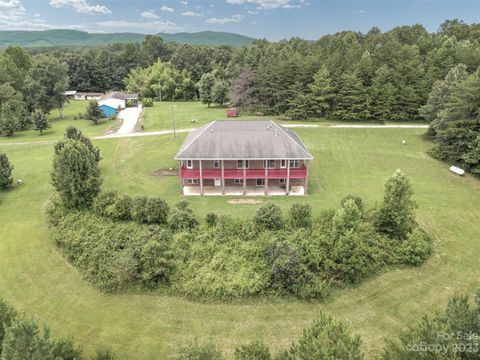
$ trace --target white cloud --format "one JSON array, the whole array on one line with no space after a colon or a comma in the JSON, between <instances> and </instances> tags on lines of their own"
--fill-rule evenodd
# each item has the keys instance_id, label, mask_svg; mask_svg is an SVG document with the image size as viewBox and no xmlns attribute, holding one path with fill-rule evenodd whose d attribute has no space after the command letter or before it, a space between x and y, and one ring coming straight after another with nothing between
<instances>
[{"instance_id":1,"label":"white cloud","mask_svg":"<svg viewBox=\"0 0 480 360\"><path fill-rule=\"evenodd\" d=\"M204 15L201 13L199 13L191 11L186 11L181 14L182 16L195 17L200 17Z\"/></svg>"},{"instance_id":2,"label":"white cloud","mask_svg":"<svg viewBox=\"0 0 480 360\"><path fill-rule=\"evenodd\" d=\"M286 9L297 8L301 6L299 5L295 5L291 4L291 0L227 0L227 3L234 4L253 4L258 6L258 8L264 10L282 8Z\"/></svg>"},{"instance_id":3,"label":"white cloud","mask_svg":"<svg viewBox=\"0 0 480 360\"><path fill-rule=\"evenodd\" d=\"M89 4L86 0L50 0L50 6L55 7L53 8L69 7L75 10L76 12L84 14L109 14L112 12L106 6L100 5L93 5Z\"/></svg>"},{"instance_id":4,"label":"white cloud","mask_svg":"<svg viewBox=\"0 0 480 360\"><path fill-rule=\"evenodd\" d=\"M188 1L185 1L183 0L179 2L183 5L188 5Z\"/></svg>"},{"instance_id":5,"label":"white cloud","mask_svg":"<svg viewBox=\"0 0 480 360\"><path fill-rule=\"evenodd\" d=\"M206 20L207 23L212 24L218 24L237 23L241 21L244 17L243 15L237 14L231 17L227 18L228 17L220 18L210 18Z\"/></svg>"},{"instance_id":6,"label":"white cloud","mask_svg":"<svg viewBox=\"0 0 480 360\"><path fill-rule=\"evenodd\" d=\"M143 30L153 32L163 32L176 31L180 29L173 22L166 20L162 20L158 20L149 22L139 22L123 20L113 21L108 21L98 22L97 24L102 27L119 29L121 30L128 29Z\"/></svg>"},{"instance_id":7,"label":"white cloud","mask_svg":"<svg viewBox=\"0 0 480 360\"><path fill-rule=\"evenodd\" d=\"M151 19L155 20L161 18L158 15L153 12L149 11L144 11L146 12L142 12L141 15L142 17L147 19Z\"/></svg>"},{"instance_id":8,"label":"white cloud","mask_svg":"<svg viewBox=\"0 0 480 360\"><path fill-rule=\"evenodd\" d=\"M163 5L160 9L161 11L168 12L173 12L176 11L172 8L165 5Z\"/></svg>"},{"instance_id":9,"label":"white cloud","mask_svg":"<svg viewBox=\"0 0 480 360\"><path fill-rule=\"evenodd\" d=\"M20 1L21 0L0 0L0 19L5 20L9 20L13 21L18 20L25 16L25 9Z\"/></svg>"}]
</instances>

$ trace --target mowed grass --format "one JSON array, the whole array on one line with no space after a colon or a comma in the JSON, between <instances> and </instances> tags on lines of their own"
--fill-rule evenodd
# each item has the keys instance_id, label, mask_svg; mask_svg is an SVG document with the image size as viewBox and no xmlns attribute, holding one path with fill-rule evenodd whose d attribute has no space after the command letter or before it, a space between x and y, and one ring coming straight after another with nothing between
<instances>
[{"instance_id":1,"label":"mowed grass","mask_svg":"<svg viewBox=\"0 0 480 360\"><path fill-rule=\"evenodd\" d=\"M337 291L327 301L306 303L290 299L258 299L233 303L200 303L156 293L105 295L92 288L63 258L53 247L45 226L43 213L45 204L52 193L49 177L52 155L52 145L11 146L2 148L15 164L15 177L24 180L24 184L7 193L0 194L0 295L19 309L49 324L55 336L72 336L90 352L99 344L110 344L121 359L164 359L182 342L198 337L214 339L229 354L239 344L252 340L263 340L276 352L287 347L316 316L321 309L347 322L354 331L363 337L365 354L372 358L381 352L386 338L396 336L400 331L419 319L421 313L443 309L449 297L456 293L471 293L479 286L480 268L477 255L480 251L480 182L471 176L460 178L448 172L448 165L432 160L426 153L430 144L422 140L422 130L392 129L323 129L298 129L300 135L315 157L311 167L310 195L303 198L272 198L286 210L295 200L311 203L316 215L325 209L338 207L340 199L348 193L359 194L370 205L381 200L384 179L398 168L406 172L412 180L418 205L418 221L435 236L435 253L422 267L388 269L357 286ZM101 164L105 187L134 195L146 194L163 197L171 204L180 199L178 179L174 177L155 177L155 170L178 166L173 158L185 135L175 139L171 136L104 140L95 142L101 149L103 157ZM199 219L210 210L245 217L254 215L256 205L230 205L225 197L189 197Z\"/></svg>"},{"instance_id":2,"label":"mowed grass","mask_svg":"<svg viewBox=\"0 0 480 360\"><path fill-rule=\"evenodd\" d=\"M60 112L56 109L52 110L49 115L49 119L51 128L44 131L42 136L38 131L33 130L33 128L29 130L16 132L14 136L10 137L0 136L0 144L5 143L29 142L34 141L39 142L46 141L50 141L53 139L57 139L62 137L67 127L74 126L81 130L86 136L92 136L103 135L109 128L114 126L114 121L106 119L101 121L96 125L90 120L82 119L78 119L79 113L85 114L88 103L88 101L76 100L69 100L71 101L65 104L63 112L64 118L60 118ZM77 116L77 120L73 119Z\"/></svg>"}]
</instances>

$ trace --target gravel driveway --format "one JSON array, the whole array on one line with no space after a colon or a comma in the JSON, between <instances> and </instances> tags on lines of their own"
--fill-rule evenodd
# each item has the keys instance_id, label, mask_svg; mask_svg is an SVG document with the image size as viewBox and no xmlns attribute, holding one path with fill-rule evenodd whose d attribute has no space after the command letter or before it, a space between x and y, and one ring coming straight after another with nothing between
<instances>
[{"instance_id":1,"label":"gravel driveway","mask_svg":"<svg viewBox=\"0 0 480 360\"><path fill-rule=\"evenodd\" d=\"M118 117L123 121L121 126L114 135L125 135L130 134L135 132L135 127L136 125L142 110L142 105L138 105L137 107L130 107L123 110L119 112Z\"/></svg>"}]
</instances>

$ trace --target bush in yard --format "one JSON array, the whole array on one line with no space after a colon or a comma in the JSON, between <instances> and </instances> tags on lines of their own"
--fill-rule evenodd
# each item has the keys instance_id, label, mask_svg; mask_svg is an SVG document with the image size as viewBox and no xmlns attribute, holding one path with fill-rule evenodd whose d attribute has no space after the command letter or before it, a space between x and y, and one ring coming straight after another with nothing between
<instances>
[{"instance_id":1,"label":"bush in yard","mask_svg":"<svg viewBox=\"0 0 480 360\"><path fill-rule=\"evenodd\" d=\"M97 162L101 160L100 152L98 148L94 147L90 139L84 136L81 131L79 131L76 127L71 126L66 129L64 136L64 140L59 142L55 144L55 152L57 155L63 147L66 139L76 140L82 142L91 152L94 156Z\"/></svg>"},{"instance_id":2,"label":"bush in yard","mask_svg":"<svg viewBox=\"0 0 480 360\"><path fill-rule=\"evenodd\" d=\"M168 204L163 200L159 198L149 198L146 204L147 224L167 224L168 220L169 211L170 211Z\"/></svg>"},{"instance_id":3,"label":"bush in yard","mask_svg":"<svg viewBox=\"0 0 480 360\"><path fill-rule=\"evenodd\" d=\"M343 205L335 214L333 218L332 225L332 237L337 238L343 236L350 232L357 230L362 220L362 214L360 210L354 200L348 199Z\"/></svg>"},{"instance_id":4,"label":"bush in yard","mask_svg":"<svg viewBox=\"0 0 480 360\"><path fill-rule=\"evenodd\" d=\"M116 201L118 197L118 193L114 191L103 191L99 193L99 194L95 199L92 206L94 213L100 216L107 216L107 209L116 202Z\"/></svg>"},{"instance_id":5,"label":"bush in yard","mask_svg":"<svg viewBox=\"0 0 480 360\"><path fill-rule=\"evenodd\" d=\"M139 196L141 197L136 197L133 199L132 208L132 219L138 223L140 224L144 223L148 223L148 214L147 209L148 197L144 196Z\"/></svg>"},{"instance_id":6,"label":"bush in yard","mask_svg":"<svg viewBox=\"0 0 480 360\"><path fill-rule=\"evenodd\" d=\"M47 117L43 111L41 110L36 110L32 113L31 117L31 121L34 125L35 130L40 132L42 136L43 132L51 127Z\"/></svg>"},{"instance_id":7,"label":"bush in yard","mask_svg":"<svg viewBox=\"0 0 480 360\"><path fill-rule=\"evenodd\" d=\"M179 201L174 207L169 217L168 223L170 227L173 231L180 231L192 229L196 227L198 223L193 212L189 206L189 203L186 201Z\"/></svg>"},{"instance_id":8,"label":"bush in yard","mask_svg":"<svg viewBox=\"0 0 480 360\"><path fill-rule=\"evenodd\" d=\"M108 348L102 347L95 349L95 354L92 360L113 360L117 359L117 358L113 352Z\"/></svg>"},{"instance_id":9,"label":"bush in yard","mask_svg":"<svg viewBox=\"0 0 480 360\"><path fill-rule=\"evenodd\" d=\"M0 355L1 353L1 347L5 334L5 329L9 327L14 321L17 317L18 315L15 309L2 299L0 297Z\"/></svg>"},{"instance_id":10,"label":"bush in yard","mask_svg":"<svg viewBox=\"0 0 480 360\"><path fill-rule=\"evenodd\" d=\"M0 190L7 190L12 186L13 182L12 172L14 168L11 164L6 154L1 154L0 152Z\"/></svg>"},{"instance_id":11,"label":"bush in yard","mask_svg":"<svg viewBox=\"0 0 480 360\"><path fill-rule=\"evenodd\" d=\"M311 208L309 204L301 203L294 203L289 210L289 215L290 225L294 228L309 228L312 223L312 213Z\"/></svg>"},{"instance_id":12,"label":"bush in yard","mask_svg":"<svg viewBox=\"0 0 480 360\"><path fill-rule=\"evenodd\" d=\"M399 239L405 239L416 225L415 216L416 202L412 199L413 191L410 181L407 176L398 169L394 175L388 178L385 183L384 198L379 210L376 215L375 224L379 232L383 233L392 238Z\"/></svg>"},{"instance_id":13,"label":"bush in yard","mask_svg":"<svg viewBox=\"0 0 480 360\"><path fill-rule=\"evenodd\" d=\"M192 341L185 344L181 345L174 355L172 356L171 360L221 360L225 359L222 353L218 347L211 341L206 342L202 342L197 339Z\"/></svg>"},{"instance_id":14,"label":"bush in yard","mask_svg":"<svg viewBox=\"0 0 480 360\"><path fill-rule=\"evenodd\" d=\"M98 124L99 120L105 117L103 111L101 110L97 101L90 101L87 107L86 113L85 115L87 119L91 120L95 123L93 124Z\"/></svg>"},{"instance_id":15,"label":"bush in yard","mask_svg":"<svg viewBox=\"0 0 480 360\"><path fill-rule=\"evenodd\" d=\"M350 195L345 196L341 201L341 206L344 207L347 201L352 200L354 201L360 211L363 212L364 210L364 206L362 198L358 196L349 194Z\"/></svg>"},{"instance_id":16,"label":"bush in yard","mask_svg":"<svg viewBox=\"0 0 480 360\"><path fill-rule=\"evenodd\" d=\"M79 360L83 359L83 351L81 347L75 344L71 338L61 339L54 342L53 347L53 351L55 359L70 360Z\"/></svg>"},{"instance_id":17,"label":"bush in yard","mask_svg":"<svg viewBox=\"0 0 480 360\"><path fill-rule=\"evenodd\" d=\"M284 222L281 209L276 203L270 202L261 206L257 209L254 217L254 221L257 227L262 230L278 230L282 228L284 224Z\"/></svg>"},{"instance_id":18,"label":"bush in yard","mask_svg":"<svg viewBox=\"0 0 480 360\"><path fill-rule=\"evenodd\" d=\"M269 348L263 343L258 341L254 341L246 345L243 345L237 348L234 353L235 360L270 360L272 359Z\"/></svg>"},{"instance_id":19,"label":"bush in yard","mask_svg":"<svg viewBox=\"0 0 480 360\"><path fill-rule=\"evenodd\" d=\"M131 197L125 194L116 196L114 203L107 207L105 212L107 216L114 220L123 221L132 220L132 213L131 211L133 202Z\"/></svg>"},{"instance_id":20,"label":"bush in yard","mask_svg":"<svg viewBox=\"0 0 480 360\"><path fill-rule=\"evenodd\" d=\"M151 98L143 98L142 101L142 105L145 107L153 107L154 103L153 99Z\"/></svg>"},{"instance_id":21,"label":"bush in yard","mask_svg":"<svg viewBox=\"0 0 480 360\"><path fill-rule=\"evenodd\" d=\"M402 263L410 265L417 266L423 263L433 251L433 242L430 236L420 229L414 229L400 245L399 253L399 257Z\"/></svg>"},{"instance_id":22,"label":"bush in yard","mask_svg":"<svg viewBox=\"0 0 480 360\"><path fill-rule=\"evenodd\" d=\"M211 227L215 227L216 226L218 221L218 217L216 213L208 213L205 218L205 223L206 221L207 226Z\"/></svg>"},{"instance_id":23,"label":"bush in yard","mask_svg":"<svg viewBox=\"0 0 480 360\"><path fill-rule=\"evenodd\" d=\"M313 321L312 325L304 330L300 338L286 351L277 356L277 360L288 360L309 359L322 360L339 359L360 360L365 358L361 349L361 338L357 335L353 335L346 325L330 316L320 312L319 318Z\"/></svg>"},{"instance_id":24,"label":"bush in yard","mask_svg":"<svg viewBox=\"0 0 480 360\"><path fill-rule=\"evenodd\" d=\"M85 144L75 140L65 140L64 145L54 157L53 166L51 177L52 183L56 190L59 194L65 206L72 208L80 208L90 206L95 198L100 193L102 181L99 168L94 156Z\"/></svg>"}]
</instances>

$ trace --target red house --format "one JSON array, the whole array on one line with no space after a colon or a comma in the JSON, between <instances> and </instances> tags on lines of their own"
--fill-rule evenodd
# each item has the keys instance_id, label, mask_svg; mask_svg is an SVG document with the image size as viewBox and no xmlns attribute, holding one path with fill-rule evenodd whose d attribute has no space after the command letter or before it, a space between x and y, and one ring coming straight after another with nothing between
<instances>
[{"instance_id":1,"label":"red house","mask_svg":"<svg viewBox=\"0 0 480 360\"><path fill-rule=\"evenodd\" d=\"M241 120L224 120L212 122L200 128L191 131L175 157L180 163L179 170L181 190L183 195L306 195L308 188L308 162L314 158L294 131L279 125L272 121L256 120L251 121Z\"/></svg>"}]
</instances>

